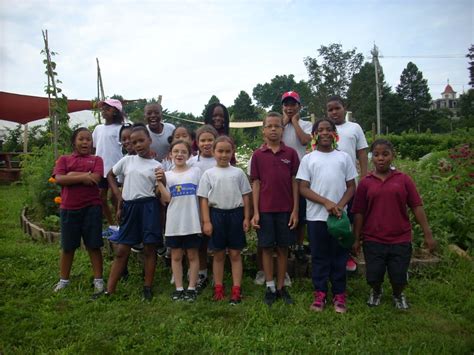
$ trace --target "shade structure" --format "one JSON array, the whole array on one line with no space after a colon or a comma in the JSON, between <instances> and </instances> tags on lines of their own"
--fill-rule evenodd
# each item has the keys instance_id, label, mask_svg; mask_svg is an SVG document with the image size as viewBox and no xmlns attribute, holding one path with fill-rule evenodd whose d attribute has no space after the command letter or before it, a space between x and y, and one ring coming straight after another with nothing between
<instances>
[{"instance_id":1,"label":"shade structure","mask_svg":"<svg viewBox=\"0 0 474 355\"><path fill-rule=\"evenodd\" d=\"M0 92L0 119L17 123L24 124L40 119L44 118L49 116L48 97L43 97L31 96L4 92ZM93 109L94 102L90 100L68 100L68 112L74 112Z\"/></svg>"}]
</instances>

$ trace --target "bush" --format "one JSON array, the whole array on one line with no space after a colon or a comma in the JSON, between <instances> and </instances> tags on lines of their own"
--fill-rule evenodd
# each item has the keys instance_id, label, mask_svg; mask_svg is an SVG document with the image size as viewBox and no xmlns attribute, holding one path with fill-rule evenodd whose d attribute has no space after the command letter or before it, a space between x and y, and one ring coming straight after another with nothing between
<instances>
[{"instance_id":1,"label":"bush","mask_svg":"<svg viewBox=\"0 0 474 355\"><path fill-rule=\"evenodd\" d=\"M423 200L429 223L435 237L442 246L447 244L454 243L464 249L468 249L472 253L474 246L474 201L474 175L473 171L474 161L474 153L471 145L465 144L447 151L435 153L426 159L417 163L405 164L403 169L413 177ZM421 246L423 239L421 228L413 223L415 244Z\"/></svg>"},{"instance_id":2,"label":"bush","mask_svg":"<svg viewBox=\"0 0 474 355\"><path fill-rule=\"evenodd\" d=\"M46 145L40 148L34 147L31 155L22 155L22 179L27 190L27 204L29 208L30 214L37 221L41 221L46 217L53 215L58 215L58 202L60 202L60 187L56 185L55 180L51 177L55 163L55 159L52 145Z\"/></svg>"}]
</instances>

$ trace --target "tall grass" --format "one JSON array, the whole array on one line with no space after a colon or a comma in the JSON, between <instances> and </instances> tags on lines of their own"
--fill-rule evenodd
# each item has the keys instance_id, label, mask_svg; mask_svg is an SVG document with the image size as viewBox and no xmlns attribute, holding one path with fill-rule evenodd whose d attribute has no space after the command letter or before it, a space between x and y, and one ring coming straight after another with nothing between
<instances>
[{"instance_id":1,"label":"tall grass","mask_svg":"<svg viewBox=\"0 0 474 355\"><path fill-rule=\"evenodd\" d=\"M386 296L381 306L373 310L364 305L368 289L363 278L357 275L348 280L348 314L337 315L330 307L320 314L309 311L309 306L312 300L310 279L296 279L290 291L297 303L293 306L286 306L279 302L268 308L262 301L264 289L252 283L253 272L247 267L243 288L245 297L242 304L234 307L225 302L217 304L211 301L211 290L207 289L195 304L173 303L169 296L173 289L169 282L170 272L163 265L159 265L155 285L155 297L151 303L141 302L141 270L133 258L130 264L130 280L119 284L117 295L89 302L92 291L90 266L87 255L82 249L78 251L74 262L70 287L59 294L52 294L52 288L58 277L59 246L31 241L19 228L19 215L25 193L21 186L0 186L0 353L170 353L373 353L396 354L403 353L426 354L437 353L462 354L474 352L474 268L472 263L445 255L437 268L412 271L409 288L406 293L413 307L407 312L399 312L390 304L389 287L385 285ZM106 261L106 276L111 264Z\"/></svg>"}]
</instances>

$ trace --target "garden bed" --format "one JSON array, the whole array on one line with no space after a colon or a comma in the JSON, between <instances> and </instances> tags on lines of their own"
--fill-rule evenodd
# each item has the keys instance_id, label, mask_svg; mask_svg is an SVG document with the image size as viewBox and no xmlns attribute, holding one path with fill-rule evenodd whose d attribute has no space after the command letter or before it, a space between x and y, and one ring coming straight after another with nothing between
<instances>
[{"instance_id":1,"label":"garden bed","mask_svg":"<svg viewBox=\"0 0 474 355\"><path fill-rule=\"evenodd\" d=\"M21 227L25 234L28 234L34 240L52 243L58 242L60 238L60 232L48 231L44 229L40 226L34 223L28 219L27 214L27 208L25 207L21 212L20 219L20 223Z\"/></svg>"}]
</instances>

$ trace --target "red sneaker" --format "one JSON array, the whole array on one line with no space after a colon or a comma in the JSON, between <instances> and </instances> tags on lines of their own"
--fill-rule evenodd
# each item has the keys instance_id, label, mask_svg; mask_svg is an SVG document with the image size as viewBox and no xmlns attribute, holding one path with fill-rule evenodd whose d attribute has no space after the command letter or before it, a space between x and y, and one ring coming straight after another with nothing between
<instances>
[{"instance_id":1,"label":"red sneaker","mask_svg":"<svg viewBox=\"0 0 474 355\"><path fill-rule=\"evenodd\" d=\"M230 302L231 305L236 305L240 303L241 301L241 287L239 286L233 286L232 288Z\"/></svg>"},{"instance_id":2,"label":"red sneaker","mask_svg":"<svg viewBox=\"0 0 474 355\"><path fill-rule=\"evenodd\" d=\"M314 294L314 300L309 309L317 312L319 312L323 311L326 301L326 293L321 291L315 291Z\"/></svg>"},{"instance_id":3,"label":"red sneaker","mask_svg":"<svg viewBox=\"0 0 474 355\"><path fill-rule=\"evenodd\" d=\"M346 264L346 271L348 271L353 272L357 270L357 264L353 258L351 257L353 256L349 256L349 258Z\"/></svg>"},{"instance_id":4,"label":"red sneaker","mask_svg":"<svg viewBox=\"0 0 474 355\"><path fill-rule=\"evenodd\" d=\"M343 294L338 294L334 296L333 301L334 308L337 313L346 313L347 309L346 302L346 297L345 293L341 293Z\"/></svg>"},{"instance_id":5,"label":"red sneaker","mask_svg":"<svg viewBox=\"0 0 474 355\"><path fill-rule=\"evenodd\" d=\"M218 301L220 301L224 299L225 297L224 286L222 285L215 285L214 288L214 293L213 300Z\"/></svg>"}]
</instances>

